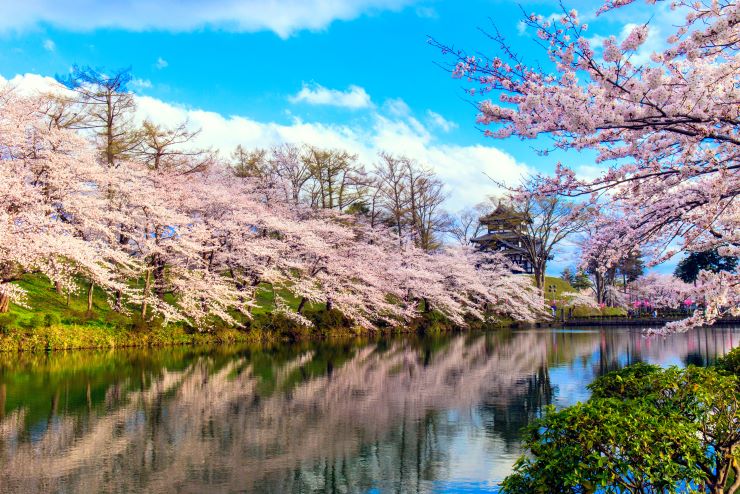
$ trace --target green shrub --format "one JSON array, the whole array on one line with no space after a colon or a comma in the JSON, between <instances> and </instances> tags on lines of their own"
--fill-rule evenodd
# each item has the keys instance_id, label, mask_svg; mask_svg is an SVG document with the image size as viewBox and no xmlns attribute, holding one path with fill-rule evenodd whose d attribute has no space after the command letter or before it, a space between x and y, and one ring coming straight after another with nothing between
<instances>
[{"instance_id":1,"label":"green shrub","mask_svg":"<svg viewBox=\"0 0 740 494\"><path fill-rule=\"evenodd\" d=\"M665 369L639 364L600 377L590 387L593 393L589 401L557 411L552 407L548 408L543 417L532 424L526 432L526 446L532 454L521 457L515 464L514 472L502 482L502 491L509 494L532 493L677 493L686 491L720 493L733 481L733 468L740 459L740 411L738 401L738 377L712 368L689 367L685 369L673 367Z\"/></svg>"},{"instance_id":2,"label":"green shrub","mask_svg":"<svg viewBox=\"0 0 740 494\"><path fill-rule=\"evenodd\" d=\"M26 324L26 327L33 329L42 327L45 325L44 322L44 317L39 314L34 314L31 318Z\"/></svg>"},{"instance_id":3,"label":"green shrub","mask_svg":"<svg viewBox=\"0 0 740 494\"><path fill-rule=\"evenodd\" d=\"M717 367L724 370L731 372L737 375L740 375L740 347L737 347L728 353L717 362Z\"/></svg>"},{"instance_id":4,"label":"green shrub","mask_svg":"<svg viewBox=\"0 0 740 494\"><path fill-rule=\"evenodd\" d=\"M44 316L44 327L48 327L61 324L60 323L60 319L58 315L57 314L49 313Z\"/></svg>"},{"instance_id":5,"label":"green shrub","mask_svg":"<svg viewBox=\"0 0 740 494\"><path fill-rule=\"evenodd\" d=\"M17 314L11 313L7 313L3 314L0 314L0 330L6 333L15 325L18 318Z\"/></svg>"}]
</instances>

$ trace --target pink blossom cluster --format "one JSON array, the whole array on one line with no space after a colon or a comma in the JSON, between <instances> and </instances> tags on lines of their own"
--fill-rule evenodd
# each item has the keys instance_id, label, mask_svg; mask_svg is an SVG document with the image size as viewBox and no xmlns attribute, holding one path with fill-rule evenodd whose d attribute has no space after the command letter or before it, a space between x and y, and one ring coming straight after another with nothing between
<instances>
[{"instance_id":1,"label":"pink blossom cluster","mask_svg":"<svg viewBox=\"0 0 740 494\"><path fill-rule=\"evenodd\" d=\"M634 304L635 307L652 308L656 308L660 309L665 308L676 309L682 307L687 299L698 291L697 288L671 275L655 273L650 273L635 280L630 286L632 296L636 297Z\"/></svg>"}]
</instances>

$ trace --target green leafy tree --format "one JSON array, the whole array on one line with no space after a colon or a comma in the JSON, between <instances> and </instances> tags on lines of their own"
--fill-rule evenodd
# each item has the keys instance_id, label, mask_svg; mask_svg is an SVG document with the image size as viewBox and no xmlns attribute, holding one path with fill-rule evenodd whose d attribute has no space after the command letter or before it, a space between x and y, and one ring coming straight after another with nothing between
<instances>
[{"instance_id":1,"label":"green leafy tree","mask_svg":"<svg viewBox=\"0 0 740 494\"><path fill-rule=\"evenodd\" d=\"M519 459L512 474L502 484L503 492L510 494L527 493L664 493L695 492L730 494L740 492L740 414L738 408L738 377L720 368L667 368L639 364L600 377L590 387L593 396L586 402L557 411L552 407L528 429L526 445L532 454Z\"/></svg>"},{"instance_id":2,"label":"green leafy tree","mask_svg":"<svg viewBox=\"0 0 740 494\"><path fill-rule=\"evenodd\" d=\"M716 364L718 368L732 373L736 375L740 376L740 347L737 347L720 359Z\"/></svg>"},{"instance_id":3,"label":"green leafy tree","mask_svg":"<svg viewBox=\"0 0 740 494\"><path fill-rule=\"evenodd\" d=\"M716 273L722 271L734 272L737 266L738 258L730 256L721 256L716 249L706 251L689 253L685 258L680 261L675 270L674 275L687 283L695 283L698 277L700 271L704 270Z\"/></svg>"}]
</instances>

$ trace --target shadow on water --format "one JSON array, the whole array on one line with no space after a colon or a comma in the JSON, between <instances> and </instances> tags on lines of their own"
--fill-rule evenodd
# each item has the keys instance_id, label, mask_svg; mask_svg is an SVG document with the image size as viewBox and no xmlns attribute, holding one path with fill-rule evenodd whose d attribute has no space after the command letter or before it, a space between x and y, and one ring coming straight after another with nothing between
<instances>
[{"instance_id":1,"label":"shadow on water","mask_svg":"<svg viewBox=\"0 0 740 494\"><path fill-rule=\"evenodd\" d=\"M695 331L666 338L646 339L638 332L621 329L578 328L519 331L333 343L305 343L269 347L183 348L0 356L0 483L3 492L402 492L493 492L520 453L521 430L547 405L566 406L588 397L587 384L600 374L640 361L669 365L708 365L738 343L740 328L720 328Z\"/></svg>"}]
</instances>

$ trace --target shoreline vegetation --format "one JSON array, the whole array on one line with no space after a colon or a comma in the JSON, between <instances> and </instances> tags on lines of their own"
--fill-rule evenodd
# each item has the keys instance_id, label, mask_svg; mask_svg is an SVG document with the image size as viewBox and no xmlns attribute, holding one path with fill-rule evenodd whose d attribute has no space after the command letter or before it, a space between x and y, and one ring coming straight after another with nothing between
<instances>
[{"instance_id":1,"label":"shoreline vegetation","mask_svg":"<svg viewBox=\"0 0 740 494\"><path fill-rule=\"evenodd\" d=\"M268 289L264 291L259 307L254 308L251 320L243 320L244 327L232 327L217 324L208 329L199 329L180 323L163 324L160 319L142 320L137 311L133 309L127 314L114 311L101 289L93 292L92 311L87 311L88 295L85 289L71 295L57 292L53 284L43 275L27 275L17 284L28 293L28 308L12 304L8 313L0 314L0 352L37 352L80 349L139 348L187 345L192 346L287 342L291 341L411 333L423 333L427 334L516 327L518 323L509 318L497 317L493 320L485 322L471 320L468 328L461 328L438 312L431 311L402 326L369 329L357 326L336 310L328 310L320 303L305 308L306 317L313 322L313 327L304 326L278 312L274 312ZM558 293L572 290L563 280L547 278L558 285ZM594 315L585 310L578 313L583 316ZM290 293L280 294L285 299L290 299Z\"/></svg>"},{"instance_id":2,"label":"shoreline vegetation","mask_svg":"<svg viewBox=\"0 0 740 494\"><path fill-rule=\"evenodd\" d=\"M28 308L11 303L9 312L0 315L0 352L36 352L64 350L177 346L222 345L287 342L300 340L410 333L443 333L463 330L439 313L431 311L402 326L368 329L355 325L338 311L333 309L328 310L321 304L308 304L304 313L314 326L305 326L274 309L274 305L266 289L259 306L254 308L251 319L243 319L241 328L217 323L208 328L197 328L178 322L166 324L159 318L142 319L135 309L124 313L113 310L101 289L93 292L92 311L87 311L88 293L82 289L75 294L58 293L48 279L41 275L27 275L17 284L28 293ZM495 322L471 321L469 329L512 327L514 320L497 318ZM282 298L291 299L290 292L281 293ZM296 304L300 303L299 298L293 297Z\"/></svg>"},{"instance_id":3,"label":"shoreline vegetation","mask_svg":"<svg viewBox=\"0 0 740 494\"><path fill-rule=\"evenodd\" d=\"M0 353L11 353L132 348L150 348L174 346L193 346L279 343L339 338L370 337L399 334L437 334L518 327L515 322L508 320L462 329L445 321L428 318L403 327L368 329L355 326L304 327L282 317L261 317L264 327L234 328L220 327L204 331L176 325L148 327L138 327L134 321L129 327L70 325L61 324L48 326L0 328ZM315 313L316 318L332 318L340 315L332 311Z\"/></svg>"},{"instance_id":4,"label":"shoreline vegetation","mask_svg":"<svg viewBox=\"0 0 740 494\"><path fill-rule=\"evenodd\" d=\"M638 362L597 377L588 387L591 396L586 400L558 410L554 405L546 406L543 414L524 428L524 446L527 452L515 462L512 473L501 483L501 493L520 494L536 492L622 492L626 493L685 492L732 494L740 490L740 464L738 458L740 408L737 400L740 383L740 348L737 347L709 366L664 367Z\"/></svg>"}]
</instances>

